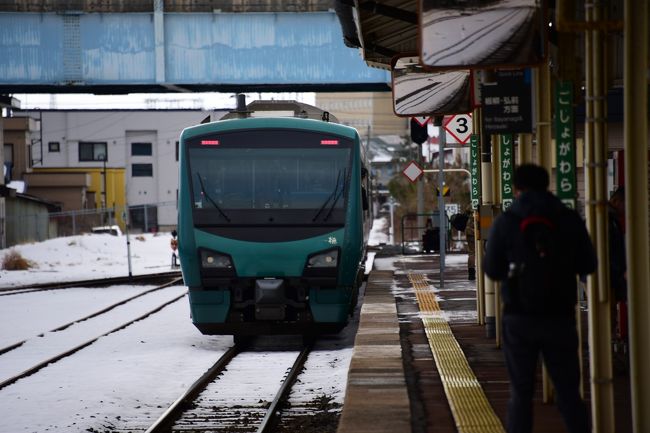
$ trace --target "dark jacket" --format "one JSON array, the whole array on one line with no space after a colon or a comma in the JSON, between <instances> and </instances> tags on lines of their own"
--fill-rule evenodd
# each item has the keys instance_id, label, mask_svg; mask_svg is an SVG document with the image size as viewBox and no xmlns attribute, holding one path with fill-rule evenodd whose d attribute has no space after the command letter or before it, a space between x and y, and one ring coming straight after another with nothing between
<instances>
[{"instance_id":1,"label":"dark jacket","mask_svg":"<svg viewBox=\"0 0 650 433\"><path fill-rule=\"evenodd\" d=\"M550 315L573 315L577 297L577 288L576 275L584 276L595 271L597 264L596 253L583 221L575 211L568 208L555 196L549 192L526 191L522 193L513 203L511 207L496 218L489 232L483 264L483 270L492 280L500 280L505 313L526 314L518 300L513 283L508 280L509 264L515 261L514 240L519 234L519 224L523 218L532 215L543 216L554 222L562 243L558 249L561 253L561 261L563 265L553 272L553 278L557 283L554 292L558 301L545 310Z\"/></svg>"}]
</instances>

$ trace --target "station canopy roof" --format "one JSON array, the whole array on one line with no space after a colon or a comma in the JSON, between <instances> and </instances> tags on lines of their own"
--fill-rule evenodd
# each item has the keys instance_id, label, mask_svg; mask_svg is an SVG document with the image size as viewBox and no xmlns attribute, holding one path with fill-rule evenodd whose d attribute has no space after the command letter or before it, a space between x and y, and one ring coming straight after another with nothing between
<instances>
[{"instance_id":1,"label":"station canopy roof","mask_svg":"<svg viewBox=\"0 0 650 433\"><path fill-rule=\"evenodd\" d=\"M418 16L417 12L418 2L414 0L379 0L375 1L353 0L336 0L336 11L342 26L346 46L360 48L364 59L369 66L390 69L391 59L397 55L411 55L417 52L418 24Z\"/></svg>"}]
</instances>

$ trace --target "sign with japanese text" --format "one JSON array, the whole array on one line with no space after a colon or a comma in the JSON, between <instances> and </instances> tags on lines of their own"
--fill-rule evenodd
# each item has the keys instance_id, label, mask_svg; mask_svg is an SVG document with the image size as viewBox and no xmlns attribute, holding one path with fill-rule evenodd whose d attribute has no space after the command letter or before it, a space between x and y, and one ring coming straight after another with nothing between
<instances>
[{"instance_id":1,"label":"sign with japanese text","mask_svg":"<svg viewBox=\"0 0 650 433\"><path fill-rule=\"evenodd\" d=\"M470 196L472 209L477 210L480 204L481 188L480 163L480 150L479 135L473 134L470 139L470 171L471 175L470 184Z\"/></svg>"},{"instance_id":2,"label":"sign with japanese text","mask_svg":"<svg viewBox=\"0 0 650 433\"><path fill-rule=\"evenodd\" d=\"M496 81L492 83L486 83L481 85L481 100L483 111L483 127L486 134L501 134L528 133L532 132L531 73L528 69L522 70L504 70L496 71Z\"/></svg>"},{"instance_id":3,"label":"sign with japanese text","mask_svg":"<svg viewBox=\"0 0 650 433\"><path fill-rule=\"evenodd\" d=\"M513 185L514 163L514 153L513 138L511 134L504 135L501 135L500 146L500 159L501 197L502 207L504 211L511 206L513 201Z\"/></svg>"},{"instance_id":4,"label":"sign with japanese text","mask_svg":"<svg viewBox=\"0 0 650 433\"><path fill-rule=\"evenodd\" d=\"M573 104L573 83L566 81L558 81L556 88L556 111L555 115L556 147L556 165L557 195L564 204L571 208L575 208L576 204L576 161Z\"/></svg>"}]
</instances>

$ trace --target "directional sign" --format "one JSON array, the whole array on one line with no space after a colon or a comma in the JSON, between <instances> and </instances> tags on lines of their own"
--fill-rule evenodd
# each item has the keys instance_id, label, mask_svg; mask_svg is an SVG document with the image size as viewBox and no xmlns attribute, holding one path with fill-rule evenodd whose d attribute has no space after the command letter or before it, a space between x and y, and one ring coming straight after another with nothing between
<instances>
[{"instance_id":1,"label":"directional sign","mask_svg":"<svg viewBox=\"0 0 650 433\"><path fill-rule=\"evenodd\" d=\"M483 109L482 116L482 129L487 134L507 134L532 132L532 116L531 93L532 80L530 69L520 70L504 70L496 71L496 82L491 84L483 84L481 90L481 101Z\"/></svg>"},{"instance_id":2,"label":"directional sign","mask_svg":"<svg viewBox=\"0 0 650 433\"><path fill-rule=\"evenodd\" d=\"M428 116L413 116L412 119L417 122L420 126L426 126L428 122L429 122L431 118Z\"/></svg>"},{"instance_id":3,"label":"directional sign","mask_svg":"<svg viewBox=\"0 0 650 433\"><path fill-rule=\"evenodd\" d=\"M472 114L456 114L458 115L446 116L443 124L447 134L447 142L456 142L462 144L466 144L471 136L473 128L472 123Z\"/></svg>"},{"instance_id":4,"label":"directional sign","mask_svg":"<svg viewBox=\"0 0 650 433\"><path fill-rule=\"evenodd\" d=\"M423 173L423 169L414 161L411 161L403 171L402 173L412 182L415 183Z\"/></svg>"}]
</instances>

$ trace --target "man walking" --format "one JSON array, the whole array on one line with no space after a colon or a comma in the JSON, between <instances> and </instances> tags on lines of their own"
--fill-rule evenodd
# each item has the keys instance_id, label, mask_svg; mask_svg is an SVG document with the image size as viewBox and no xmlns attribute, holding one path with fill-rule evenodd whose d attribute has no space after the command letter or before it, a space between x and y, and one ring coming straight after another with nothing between
<instances>
[{"instance_id":1,"label":"man walking","mask_svg":"<svg viewBox=\"0 0 650 433\"><path fill-rule=\"evenodd\" d=\"M515 199L511 207L495 220L488 237L483 269L490 278L501 281L502 297L504 304L503 327L503 348L511 385L511 393L508 405L507 433L531 433L533 420L533 396L538 360L540 353L555 386L558 406L570 433L589 433L589 419L587 409L579 394L578 338L576 329L575 308L577 300L577 275L586 275L596 270L596 254L583 222L577 213L563 205L560 200L548 191L549 177L545 169L534 164L523 164L516 169L514 175Z\"/></svg>"}]
</instances>

